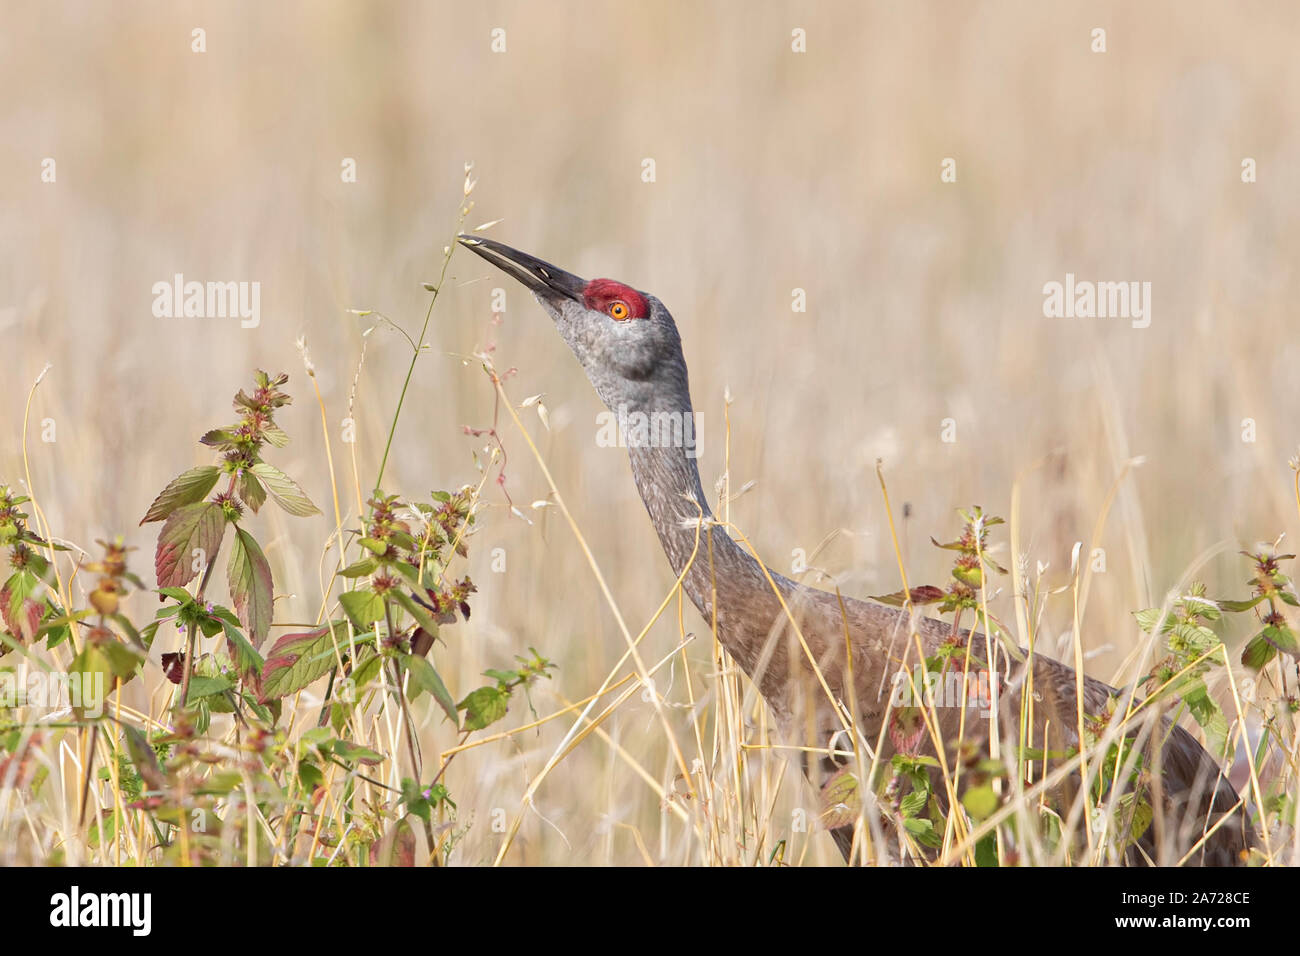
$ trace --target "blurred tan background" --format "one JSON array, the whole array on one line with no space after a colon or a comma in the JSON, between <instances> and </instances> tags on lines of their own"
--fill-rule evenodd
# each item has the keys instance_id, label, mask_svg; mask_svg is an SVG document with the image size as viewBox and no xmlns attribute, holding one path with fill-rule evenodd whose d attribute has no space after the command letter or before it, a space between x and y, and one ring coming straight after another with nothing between
<instances>
[{"instance_id":1,"label":"blurred tan background","mask_svg":"<svg viewBox=\"0 0 1300 956\"><path fill-rule=\"evenodd\" d=\"M40 369L53 363L31 406L33 485L57 533L83 546L120 531L139 547L133 566L148 578L156 528L135 527L154 494L178 471L210 460L197 436L230 418L229 399L257 367L289 371L295 404L280 417L294 442L275 458L328 513L329 485L319 419L293 340L305 334L329 412L344 503L354 500L338 437L367 327L347 309L380 309L415 335L461 200L463 162L475 162L472 225L502 218L487 234L586 276L613 276L660 296L679 321L703 430L705 488L722 473L723 390L731 389L731 486L756 482L731 513L774 568L846 528L813 562L859 597L900 586L873 462L883 456L895 508L911 503L904 543L911 583L945 583L948 561L927 539L952 537L958 506L1009 514L1013 482L1022 475L1021 546L1049 586L1066 583L1071 545L1091 537L1127 458L1146 458L1123 482L1100 534L1107 572L1094 577L1084 623L1094 676L1112 679L1137 635L1127 612L1159 601L1202 551L1231 544L1199 572L1215 594L1243 595L1246 568L1231 551L1298 528L1287 460L1297 449L1296 259L1300 249L1298 8L1288 3L970 4L664 2L239 3L52 3L8 9L0 41L0 482L20 484L23 403ZM515 401L544 392L552 429L525 415L634 632L652 615L672 580L619 451L595 447L597 399L547 319L521 288L458 252L409 395L385 486L413 497L479 480L463 425L490 425L493 393L480 368L460 358L492 341ZM534 692L540 714L592 691L625 646L577 544L561 520L526 508L548 491L519 434L507 426L507 490L536 523L510 518L501 493L490 488L468 570L479 586L473 620L436 653L454 688L533 644L561 665L556 681ZM516 845L513 862L625 862L639 858L620 822L656 827L658 800L593 737L541 792ZM558 742L565 721L454 763L448 782L472 828L461 848L467 863L491 859L500 840L485 824L494 807L515 813L523 787ZM329 517L288 521L272 507L251 521L274 565L281 621L314 620ZM372 481L410 352L395 332L371 332L358 389L358 453L364 481ZM155 319L151 287L173 277L261 282L261 326L243 330L235 319ZM1043 284L1078 279L1152 282L1152 323L1043 317ZM654 773L671 775L650 706L635 700L610 722L611 734ZM1063 598L1043 620L1050 647L1070 626ZM664 620L649 639L650 659L669 653L677 628ZM432 715L424 716L426 751L451 744ZM503 322L490 325L494 287L507 290ZM994 612L1014 621L1007 578ZM143 622L154 609L144 594L128 605ZM957 183L939 181L944 157L956 159ZM791 52L792 29L806 30L807 53ZM793 288L806 289L807 312L791 312ZM357 182L340 181L344 158L356 159ZM206 30L206 53L191 52L193 28ZM1244 158L1256 160L1258 182L1242 183ZM44 418L55 420L56 442L39 441ZM504 548L506 572L492 572L491 549ZM1106 29L1106 53L1091 52L1096 27ZM45 158L56 160L57 181L41 182ZM505 29L506 52L491 51L493 29ZM644 158L655 160L656 182L641 181ZM690 654L707 671L703 641Z\"/></svg>"}]
</instances>

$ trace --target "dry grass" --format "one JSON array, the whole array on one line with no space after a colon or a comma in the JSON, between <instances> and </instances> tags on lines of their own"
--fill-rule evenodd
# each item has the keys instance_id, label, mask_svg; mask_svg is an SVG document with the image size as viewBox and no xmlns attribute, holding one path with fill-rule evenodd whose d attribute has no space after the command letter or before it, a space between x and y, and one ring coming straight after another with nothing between
<instances>
[{"instance_id":1,"label":"dry grass","mask_svg":"<svg viewBox=\"0 0 1300 956\"><path fill-rule=\"evenodd\" d=\"M376 309L416 331L462 196L448 187L471 158L481 179L470 224L505 216L491 234L584 275L614 275L663 298L681 327L703 431L705 488L722 475L733 493L726 516L773 567L788 571L796 548L809 555L807 581L860 596L897 590L901 574L874 464L885 458L903 567L913 582L945 579L946 562L927 542L951 529L953 509L976 502L1011 518L1009 564L1035 599L1026 613L1006 587L990 608L1045 651L1118 685L1131 682L1151 656L1130 615L1194 576L1220 594L1242 591L1238 547L1300 530L1286 459L1294 450L1298 204L1296 11L1286 5L876 5L843 2L744 9L733 3L432 5L142 5L124 11L70 2L10 13L0 44L0 174L9 187L0 222L9 255L0 274L0 482L30 482L50 529L81 548L120 531L147 557L153 535L135 523L167 478L208 458L195 440L253 366L293 371L285 462L327 514L311 521L258 520L278 584L277 622L315 621L339 558L330 533L353 524L381 456L409 352L397 334L347 310ZM514 401L544 392L550 429L529 409L502 426L508 492L533 523L513 517L489 470L468 569L479 587L472 619L438 655L453 688L533 645L561 666L533 695L539 722L517 701L502 733L466 741L445 778L459 806L456 863L835 863L839 854L812 822L813 798L783 751L772 748L762 704L677 591L618 450L594 445L598 399L525 292L461 255L454 259L400 423L386 483L409 494L479 482L488 451L461 428L489 424L496 396L473 355L488 347ZM89 850L76 814L88 734L49 737L43 796L0 791L0 842L7 861L120 862L149 855L144 831ZM262 325L153 318L151 286L174 275L262 282ZM1153 325L1042 317L1042 285L1065 275L1153 282ZM163 719L168 691L155 661L120 698L121 717L144 725ZM390 784L405 766L400 714L378 700L357 736L393 756ZM426 766L459 745L425 703L414 711ZM328 447L293 342L304 334L313 352ZM1071 573L1071 547L1104 548L1106 573ZM31 384L48 361L54 365L31 400L27 466L18 442ZM320 687L299 698L292 726L315 721ZM1246 711L1238 687L1215 688L1229 716ZM1110 52L1089 53L1089 29L1106 26ZM789 53L791 27L808 29L809 53ZM68 598L84 605L83 581L64 567ZM939 162L955 156L959 182L940 184ZM507 28L508 53L490 53L490 29ZM1259 182L1239 182L1243 156L1258 160ZM359 182L340 183L342 158L357 158ZM207 28L208 53L189 52L193 27ZM503 285L508 307L495 325L489 301ZM57 184L39 182L44 156L57 159ZM794 287L808 290L808 312L790 312ZM341 420L356 419L357 443L340 443ZM639 181L645 156L657 159L657 183ZM137 594L127 609L146 620L154 604ZM656 696L629 676L654 669ZM939 440L944 418L956 420L957 442ZM1293 837L1272 859L1295 862ZM1028 792L1008 812L1033 812ZM38 440L48 418L58 440Z\"/></svg>"}]
</instances>

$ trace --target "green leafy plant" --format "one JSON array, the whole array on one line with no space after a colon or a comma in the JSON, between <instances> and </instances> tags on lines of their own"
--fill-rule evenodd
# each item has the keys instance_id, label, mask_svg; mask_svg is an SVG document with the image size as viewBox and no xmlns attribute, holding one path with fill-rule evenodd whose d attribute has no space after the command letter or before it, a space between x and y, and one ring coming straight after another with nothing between
<instances>
[{"instance_id":1,"label":"green leafy plant","mask_svg":"<svg viewBox=\"0 0 1300 956\"><path fill-rule=\"evenodd\" d=\"M160 593L176 602L159 613L159 621L175 617L186 632L186 650L179 664L182 679L178 705L186 706L195 669L194 652L199 631L209 638L223 632L241 677L255 681L260 677L263 661L258 649L269 634L272 621L274 585L269 563L255 537L241 525L246 509L256 514L270 497L288 514L303 517L320 512L294 480L262 457L267 446L283 448L290 438L274 421L276 411L292 401L280 388L289 380L285 373L272 377L259 369L252 394L239 390L232 404L241 417L237 424L209 430L198 440L220 453L219 463L191 469L174 478L155 499L140 523L163 522L156 545L155 570ZM234 612L206 601L207 585L228 529L233 529L233 543L227 569L229 593ZM194 593L185 589L196 577L200 580ZM224 477L225 488L208 497Z\"/></svg>"}]
</instances>

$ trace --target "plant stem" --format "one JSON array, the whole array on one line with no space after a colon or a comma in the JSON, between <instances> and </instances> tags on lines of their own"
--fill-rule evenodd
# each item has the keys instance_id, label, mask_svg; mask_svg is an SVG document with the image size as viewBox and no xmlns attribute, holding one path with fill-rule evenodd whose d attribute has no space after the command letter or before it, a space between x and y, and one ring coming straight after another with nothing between
<instances>
[{"instance_id":1,"label":"plant stem","mask_svg":"<svg viewBox=\"0 0 1300 956\"><path fill-rule=\"evenodd\" d=\"M188 628L186 652L184 663L185 668L179 703L182 711L187 706L187 697L194 665L193 657L196 646L197 623L191 623ZM202 603L207 585L216 562L217 556L220 552L220 543L218 548L206 565L195 599L195 603Z\"/></svg>"},{"instance_id":2,"label":"plant stem","mask_svg":"<svg viewBox=\"0 0 1300 956\"><path fill-rule=\"evenodd\" d=\"M449 263L456 245L456 239L454 234L445 254L438 282L433 290L432 295L418 342L414 350L410 365L406 374L395 412L375 483L376 488L381 487L396 429L405 398L420 354L424 346L424 342L433 309L444 283ZM467 209L462 205L455 232L458 236L465 221Z\"/></svg>"}]
</instances>

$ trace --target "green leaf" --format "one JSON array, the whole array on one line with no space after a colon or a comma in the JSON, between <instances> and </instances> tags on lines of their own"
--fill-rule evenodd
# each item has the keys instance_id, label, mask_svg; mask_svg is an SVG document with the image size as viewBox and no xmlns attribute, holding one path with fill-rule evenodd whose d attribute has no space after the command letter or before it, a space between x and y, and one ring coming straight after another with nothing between
<instances>
[{"instance_id":1,"label":"green leaf","mask_svg":"<svg viewBox=\"0 0 1300 956\"><path fill-rule=\"evenodd\" d=\"M1181 692L1193 717L1202 728L1205 733L1209 751L1216 760L1221 760L1226 756L1229 728L1228 723L1222 710L1209 694L1203 681L1196 680Z\"/></svg>"},{"instance_id":2,"label":"green leaf","mask_svg":"<svg viewBox=\"0 0 1300 956\"><path fill-rule=\"evenodd\" d=\"M356 562L339 572L341 576L348 578L353 578L365 576L373 573L378 567L378 562L371 558L367 558L360 561Z\"/></svg>"},{"instance_id":3,"label":"green leaf","mask_svg":"<svg viewBox=\"0 0 1300 956\"><path fill-rule=\"evenodd\" d=\"M427 822L430 820L431 806L418 782L409 778L403 778L401 782L402 802L407 808L408 813L412 814Z\"/></svg>"},{"instance_id":4,"label":"green leaf","mask_svg":"<svg viewBox=\"0 0 1300 956\"><path fill-rule=\"evenodd\" d=\"M384 607L383 598L371 591L363 589L343 592L339 598L344 611L357 629L363 631L370 630L374 624L384 618Z\"/></svg>"},{"instance_id":5,"label":"green leaf","mask_svg":"<svg viewBox=\"0 0 1300 956\"><path fill-rule=\"evenodd\" d=\"M167 789L166 778L153 748L146 737L140 730L129 724L122 724L128 752L137 772L150 791L160 793Z\"/></svg>"},{"instance_id":6,"label":"green leaf","mask_svg":"<svg viewBox=\"0 0 1300 956\"><path fill-rule=\"evenodd\" d=\"M433 697L453 724L459 725L459 713L453 698L432 663L426 658L415 655L402 655L400 660L404 668L410 675L410 699L414 700L420 693L427 692Z\"/></svg>"},{"instance_id":7,"label":"green leaf","mask_svg":"<svg viewBox=\"0 0 1300 956\"><path fill-rule=\"evenodd\" d=\"M334 753L343 761L356 762L370 766L378 765L386 758L372 749L341 739L335 742L333 748Z\"/></svg>"},{"instance_id":8,"label":"green leaf","mask_svg":"<svg viewBox=\"0 0 1300 956\"><path fill-rule=\"evenodd\" d=\"M268 421L262 426L261 431L262 435L268 443L275 447L285 447L289 442L289 436L277 425L273 422Z\"/></svg>"},{"instance_id":9,"label":"green leaf","mask_svg":"<svg viewBox=\"0 0 1300 956\"><path fill-rule=\"evenodd\" d=\"M85 715L87 711L101 711L107 695L115 686L116 678L112 659L98 643L87 642L68 668L69 675L77 675L79 695L73 695L74 710L80 715Z\"/></svg>"},{"instance_id":10,"label":"green leaf","mask_svg":"<svg viewBox=\"0 0 1300 956\"><path fill-rule=\"evenodd\" d=\"M342 649L347 647L348 637L346 623L337 622L308 632L285 635L276 641L268 653L262 676L261 688L263 701L288 695L307 686L327 673L336 662L335 643Z\"/></svg>"},{"instance_id":11,"label":"green leaf","mask_svg":"<svg viewBox=\"0 0 1300 956\"><path fill-rule=\"evenodd\" d=\"M214 619L219 622L228 642L232 655L241 674L245 676L251 674L262 675L266 662L241 631L234 616L214 615Z\"/></svg>"},{"instance_id":12,"label":"green leaf","mask_svg":"<svg viewBox=\"0 0 1300 956\"><path fill-rule=\"evenodd\" d=\"M245 469L240 474L237 481L237 492L240 498L255 515L267 500L267 491L252 473Z\"/></svg>"},{"instance_id":13,"label":"green leaf","mask_svg":"<svg viewBox=\"0 0 1300 956\"><path fill-rule=\"evenodd\" d=\"M991 784L986 784L969 788L962 796L962 804L973 819L977 821L985 819L997 809L998 803L998 798Z\"/></svg>"},{"instance_id":14,"label":"green leaf","mask_svg":"<svg viewBox=\"0 0 1300 956\"><path fill-rule=\"evenodd\" d=\"M1163 622L1160 629L1162 633L1168 632L1176 622L1176 617L1172 609L1166 610L1162 608L1150 608L1133 613L1139 626L1144 632L1151 633L1158 623L1160 623L1163 615Z\"/></svg>"},{"instance_id":15,"label":"green leaf","mask_svg":"<svg viewBox=\"0 0 1300 956\"><path fill-rule=\"evenodd\" d=\"M311 792L318 786L322 785L324 781L324 776L321 770L310 762L304 760L299 762L298 769L299 780L305 791Z\"/></svg>"},{"instance_id":16,"label":"green leaf","mask_svg":"<svg viewBox=\"0 0 1300 956\"><path fill-rule=\"evenodd\" d=\"M927 819L905 818L903 821L904 829L924 846L937 847L941 845L941 838L931 821Z\"/></svg>"},{"instance_id":17,"label":"green leaf","mask_svg":"<svg viewBox=\"0 0 1300 956\"><path fill-rule=\"evenodd\" d=\"M238 440L234 432L235 425L228 429L211 429L199 438L200 443L212 447L224 450L233 448Z\"/></svg>"},{"instance_id":18,"label":"green leaf","mask_svg":"<svg viewBox=\"0 0 1300 956\"><path fill-rule=\"evenodd\" d=\"M1288 626L1279 624L1266 626L1261 632L1261 636L1278 650L1292 656L1300 656L1300 646L1294 633Z\"/></svg>"},{"instance_id":19,"label":"green leaf","mask_svg":"<svg viewBox=\"0 0 1300 956\"><path fill-rule=\"evenodd\" d=\"M378 676L385 658L381 655L372 651L369 655L363 656L352 672L351 676L358 693Z\"/></svg>"},{"instance_id":20,"label":"green leaf","mask_svg":"<svg viewBox=\"0 0 1300 956\"><path fill-rule=\"evenodd\" d=\"M184 586L199 573L195 568L194 550L201 549L205 563L215 559L225 532L226 521L222 507L212 501L180 506L165 521L159 536L155 559L157 581L160 587Z\"/></svg>"},{"instance_id":21,"label":"green leaf","mask_svg":"<svg viewBox=\"0 0 1300 956\"><path fill-rule=\"evenodd\" d=\"M921 815L928 802L929 795L923 791L912 791L902 798L899 805L899 811L905 817L915 817Z\"/></svg>"},{"instance_id":22,"label":"green leaf","mask_svg":"<svg viewBox=\"0 0 1300 956\"><path fill-rule=\"evenodd\" d=\"M244 529L236 527L235 538L227 573L231 599L240 621L254 646L260 646L269 633L273 611L273 583L269 564L256 540Z\"/></svg>"},{"instance_id":23,"label":"green leaf","mask_svg":"<svg viewBox=\"0 0 1300 956\"><path fill-rule=\"evenodd\" d=\"M220 467L213 465L190 469L174 479L157 497L139 524L165 519L180 507L201 501L214 487L220 475Z\"/></svg>"},{"instance_id":24,"label":"green leaf","mask_svg":"<svg viewBox=\"0 0 1300 956\"><path fill-rule=\"evenodd\" d=\"M819 795L819 817L826 829L836 829L847 826L852 826L858 817L861 809L861 797L858 780L849 768L845 767L837 771L823 786Z\"/></svg>"},{"instance_id":25,"label":"green leaf","mask_svg":"<svg viewBox=\"0 0 1300 956\"><path fill-rule=\"evenodd\" d=\"M233 688L234 684L229 680L223 677L210 677L198 675L194 675L191 679L189 690L189 700L194 701L204 697L220 694Z\"/></svg>"},{"instance_id":26,"label":"green leaf","mask_svg":"<svg viewBox=\"0 0 1300 956\"><path fill-rule=\"evenodd\" d=\"M1262 594L1246 600L1215 600L1221 610L1231 612L1241 612L1251 609L1260 603L1265 599L1266 595Z\"/></svg>"},{"instance_id":27,"label":"green leaf","mask_svg":"<svg viewBox=\"0 0 1300 956\"><path fill-rule=\"evenodd\" d=\"M145 655L131 646L113 639L107 639L100 643L100 650L106 655L113 676L124 683L134 676L145 659ZM113 685L110 680L109 686Z\"/></svg>"},{"instance_id":28,"label":"green leaf","mask_svg":"<svg viewBox=\"0 0 1300 956\"><path fill-rule=\"evenodd\" d=\"M1246 645L1241 655L1241 664L1253 670L1260 670L1272 660L1277 654L1277 648L1266 640L1262 633L1252 638Z\"/></svg>"},{"instance_id":29,"label":"green leaf","mask_svg":"<svg viewBox=\"0 0 1300 956\"><path fill-rule=\"evenodd\" d=\"M251 466L251 470L261 481L269 493L283 509L291 515L303 517L321 513L318 508L314 505L299 485L276 467L265 462L258 462Z\"/></svg>"},{"instance_id":30,"label":"green leaf","mask_svg":"<svg viewBox=\"0 0 1300 956\"><path fill-rule=\"evenodd\" d=\"M24 644L30 644L35 640L40 630L40 623L46 607L33 597L40 586L39 580L27 571L16 571L0 591L0 616L6 629Z\"/></svg>"},{"instance_id":31,"label":"green leaf","mask_svg":"<svg viewBox=\"0 0 1300 956\"><path fill-rule=\"evenodd\" d=\"M482 729L503 718L508 711L509 694L494 686L484 686L472 692L458 705L458 709L467 711L463 727L464 731L473 731Z\"/></svg>"},{"instance_id":32,"label":"green leaf","mask_svg":"<svg viewBox=\"0 0 1300 956\"><path fill-rule=\"evenodd\" d=\"M396 602L412 616L419 626L434 636L438 635L439 627L427 610L406 593L394 590L391 595Z\"/></svg>"}]
</instances>

